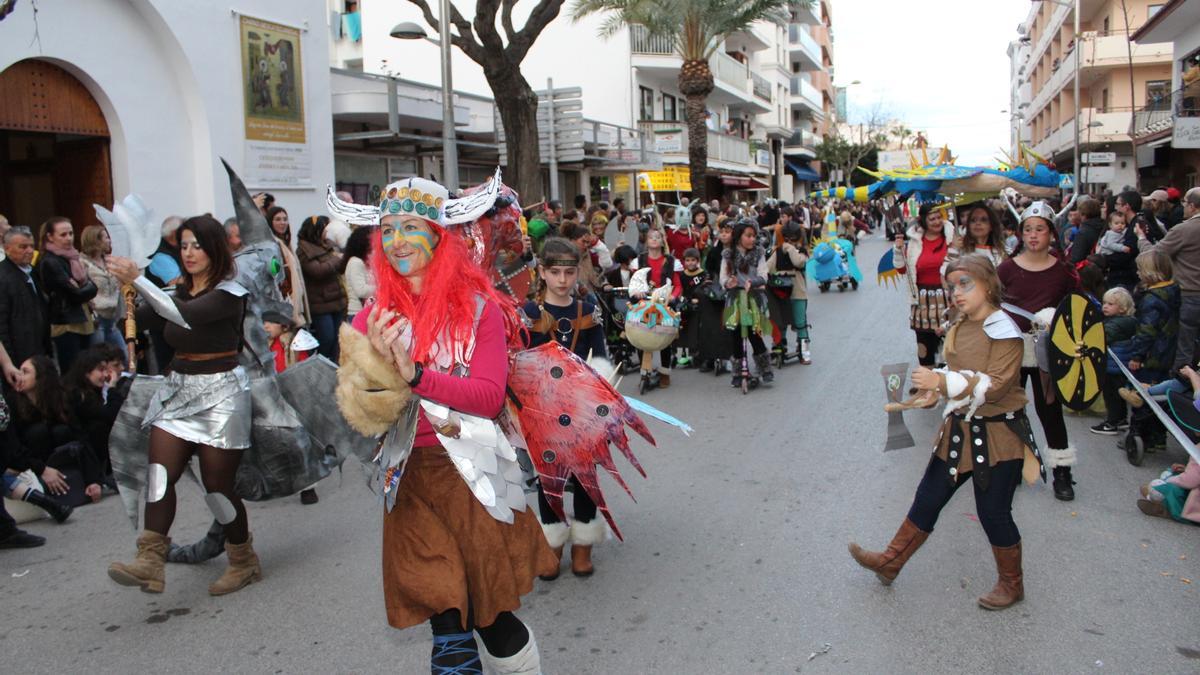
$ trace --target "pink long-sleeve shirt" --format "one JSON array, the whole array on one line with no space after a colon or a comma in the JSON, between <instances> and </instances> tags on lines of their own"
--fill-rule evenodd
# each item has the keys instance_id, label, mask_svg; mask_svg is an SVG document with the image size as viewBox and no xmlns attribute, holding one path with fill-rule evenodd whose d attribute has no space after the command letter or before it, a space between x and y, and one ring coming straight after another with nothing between
<instances>
[{"instance_id":1,"label":"pink long-sleeve shirt","mask_svg":"<svg viewBox=\"0 0 1200 675\"><path fill-rule=\"evenodd\" d=\"M466 414L489 418L498 416L504 403L508 363L504 323L500 310L493 302L487 302L475 331L475 347L469 363L469 377L460 377L425 369L419 385L412 390L423 398ZM425 415L419 415L414 447L440 446L435 431ZM368 316L373 305L368 305L354 317L353 327L361 333L366 333Z\"/></svg>"}]
</instances>

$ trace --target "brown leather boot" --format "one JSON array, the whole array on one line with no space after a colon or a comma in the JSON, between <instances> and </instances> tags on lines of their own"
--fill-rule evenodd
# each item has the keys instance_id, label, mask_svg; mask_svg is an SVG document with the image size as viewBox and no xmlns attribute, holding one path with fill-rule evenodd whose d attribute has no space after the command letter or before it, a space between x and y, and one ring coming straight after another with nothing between
<instances>
[{"instance_id":1,"label":"brown leather boot","mask_svg":"<svg viewBox=\"0 0 1200 675\"><path fill-rule=\"evenodd\" d=\"M669 388L671 384L671 379L670 374L659 372L659 380L658 387L662 389Z\"/></svg>"},{"instance_id":2,"label":"brown leather boot","mask_svg":"<svg viewBox=\"0 0 1200 675\"><path fill-rule=\"evenodd\" d=\"M136 586L147 593L162 593L165 587L165 578L164 567L170 539L162 534L144 529L137 539L137 551L134 561L130 563L113 562L109 565L108 574L117 583L126 586Z\"/></svg>"},{"instance_id":3,"label":"brown leather boot","mask_svg":"<svg viewBox=\"0 0 1200 675\"><path fill-rule=\"evenodd\" d=\"M1023 588L1022 555L1021 542L1009 547L992 547L998 570L998 579L993 589L987 594L978 598L978 604L982 607L989 610L1001 610L1007 608L1023 599Z\"/></svg>"},{"instance_id":4,"label":"brown leather boot","mask_svg":"<svg viewBox=\"0 0 1200 675\"><path fill-rule=\"evenodd\" d=\"M849 544L849 551L854 560L863 567L875 572L878 579L884 586L890 586L907 561L924 542L930 534L921 530L906 518L885 551L881 552L865 551L855 543Z\"/></svg>"},{"instance_id":5,"label":"brown leather boot","mask_svg":"<svg viewBox=\"0 0 1200 675\"><path fill-rule=\"evenodd\" d=\"M595 572L591 560L592 545L572 545L571 552L571 565L572 573L578 577L589 577Z\"/></svg>"},{"instance_id":6,"label":"brown leather boot","mask_svg":"<svg viewBox=\"0 0 1200 675\"><path fill-rule=\"evenodd\" d=\"M252 535L244 544L234 544L226 542L225 547L229 564L222 576L209 587L210 595L219 596L235 592L254 582L263 579L259 560L252 547Z\"/></svg>"},{"instance_id":7,"label":"brown leather boot","mask_svg":"<svg viewBox=\"0 0 1200 675\"><path fill-rule=\"evenodd\" d=\"M539 579L546 581L552 581L557 579L560 574L561 562L564 546L558 546L556 547L551 547L551 550L554 555L555 559L559 561L559 567L555 569L554 574L539 575Z\"/></svg>"}]
</instances>

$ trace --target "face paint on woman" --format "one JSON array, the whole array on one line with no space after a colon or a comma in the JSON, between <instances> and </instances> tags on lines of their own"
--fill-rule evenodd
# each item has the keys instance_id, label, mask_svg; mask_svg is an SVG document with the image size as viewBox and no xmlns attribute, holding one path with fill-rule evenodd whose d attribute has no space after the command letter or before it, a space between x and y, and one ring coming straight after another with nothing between
<instances>
[{"instance_id":1,"label":"face paint on woman","mask_svg":"<svg viewBox=\"0 0 1200 675\"><path fill-rule=\"evenodd\" d=\"M421 230L401 231L394 228L385 227L381 233L382 244L394 268L402 275L406 275L426 266L433 257L433 241L431 233ZM406 255L400 250L405 243L412 250L412 254Z\"/></svg>"}]
</instances>

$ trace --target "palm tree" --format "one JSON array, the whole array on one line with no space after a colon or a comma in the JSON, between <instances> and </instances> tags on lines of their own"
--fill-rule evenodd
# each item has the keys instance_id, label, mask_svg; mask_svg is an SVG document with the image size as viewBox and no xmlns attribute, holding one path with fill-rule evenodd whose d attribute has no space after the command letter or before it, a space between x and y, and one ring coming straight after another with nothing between
<instances>
[{"instance_id":1,"label":"palm tree","mask_svg":"<svg viewBox=\"0 0 1200 675\"><path fill-rule=\"evenodd\" d=\"M706 100L714 89L714 77L708 61L728 35L748 28L758 21L768 21L782 25L788 23L792 7L811 5L813 0L612 0L575 0L570 13L576 22L590 15L603 15L605 19L599 31L601 37L608 38L627 28L642 25L649 37L670 41L683 62L678 75L679 90L686 100L689 166L693 198L705 201L705 178L707 162Z\"/></svg>"}]
</instances>

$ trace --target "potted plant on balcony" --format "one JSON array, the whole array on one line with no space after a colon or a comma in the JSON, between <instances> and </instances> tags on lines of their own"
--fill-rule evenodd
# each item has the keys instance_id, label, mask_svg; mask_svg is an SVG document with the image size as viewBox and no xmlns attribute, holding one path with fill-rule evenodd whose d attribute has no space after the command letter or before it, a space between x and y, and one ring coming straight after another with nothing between
<instances>
[{"instance_id":1,"label":"potted plant on balcony","mask_svg":"<svg viewBox=\"0 0 1200 675\"><path fill-rule=\"evenodd\" d=\"M813 6L812 0L756 0L746 3L729 3L722 0L575 0L571 12L573 20L578 21L590 15L601 15L605 17L599 34L606 39L632 26L643 26L650 36L670 41L683 62L678 75L678 90L686 97L689 167L693 198L706 201L705 178L708 156L705 117L707 99L714 89L714 76L708 61L729 35L748 28L758 21L768 21L780 25L787 25L792 8Z\"/></svg>"}]
</instances>

